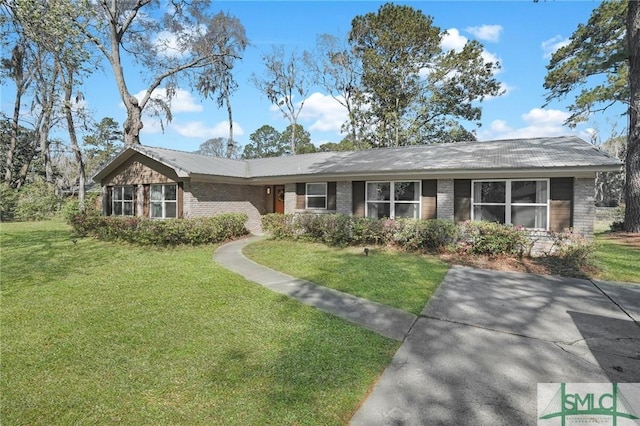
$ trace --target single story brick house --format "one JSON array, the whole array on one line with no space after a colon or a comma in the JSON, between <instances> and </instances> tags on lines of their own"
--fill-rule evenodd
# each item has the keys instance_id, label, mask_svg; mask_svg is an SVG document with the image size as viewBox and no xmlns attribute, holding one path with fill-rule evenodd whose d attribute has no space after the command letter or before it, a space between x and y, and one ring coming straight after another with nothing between
<instances>
[{"instance_id":1,"label":"single story brick house","mask_svg":"<svg viewBox=\"0 0 640 426\"><path fill-rule=\"evenodd\" d=\"M594 183L596 172L619 171L623 167L620 161L577 137L558 137L427 145L348 152L329 152L249 160L231 160L142 145L128 146L94 176L94 180L101 185L104 215L133 215L160 218L208 216L228 212L244 212L250 217L246 227L255 233L261 232L261 215L269 213L338 213L356 216L403 218L441 218L457 222L482 219L523 226L530 229L561 231L567 228L590 236L593 232L595 214Z\"/></svg>"}]
</instances>

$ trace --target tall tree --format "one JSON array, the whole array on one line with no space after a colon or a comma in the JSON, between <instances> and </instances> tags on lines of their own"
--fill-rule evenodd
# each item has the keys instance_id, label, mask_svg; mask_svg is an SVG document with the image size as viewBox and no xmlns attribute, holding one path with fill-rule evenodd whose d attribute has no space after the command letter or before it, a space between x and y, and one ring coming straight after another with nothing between
<instances>
[{"instance_id":1,"label":"tall tree","mask_svg":"<svg viewBox=\"0 0 640 426\"><path fill-rule=\"evenodd\" d=\"M94 5L94 13L91 17L92 26L85 27L84 34L97 48L109 62L122 100L127 111L127 118L124 124L125 144L140 144L139 133L143 126L142 111L148 107L167 120L171 120L171 100L176 93L180 76L188 81L197 82L199 73L210 68L213 62L224 59L228 54L219 52L216 48L221 43L220 38L227 36L216 29L217 21L210 13L210 0L193 1L177 0L168 3L152 0L119 1L115 0L100 0L89 4ZM146 91L141 100L132 95L128 86L123 57L125 53L145 70ZM154 97L154 91L164 84L166 97Z\"/></svg>"},{"instance_id":2,"label":"tall tree","mask_svg":"<svg viewBox=\"0 0 640 426\"><path fill-rule=\"evenodd\" d=\"M282 138L282 134L272 127L273 126L265 125L260 128L250 135L251 142L245 145L242 156L243 159L251 159L271 157L277 157L290 154L289 147L291 146Z\"/></svg>"},{"instance_id":3,"label":"tall tree","mask_svg":"<svg viewBox=\"0 0 640 426\"><path fill-rule=\"evenodd\" d=\"M500 95L500 87L493 75L500 65L482 60L482 47L477 41L468 41L461 51L442 51L441 46L442 37L446 34L433 24L432 18L411 7L387 3L379 8L378 12L359 16L353 19L349 40L356 54L362 61L362 85L359 97L360 113L369 129L374 130L369 140L373 146L398 146L408 144L437 142L454 127L460 127L458 120L479 121L481 117L481 109L477 104L487 96Z\"/></svg>"},{"instance_id":4,"label":"tall tree","mask_svg":"<svg viewBox=\"0 0 640 426\"><path fill-rule=\"evenodd\" d=\"M572 126L587 119L591 114L601 112L618 103L624 103L627 107L629 123L626 159L625 212L624 229L629 232L640 233L640 121L638 117L640 106L640 3L636 1L616 0L608 0L601 3L595 8L586 24L580 24L570 38L569 44L554 53L547 67L548 73L545 79L544 87L548 90L547 101L564 97L571 94L575 89L580 89L569 109L572 113L565 124ZM591 89L583 88L588 81L596 81L596 85Z\"/></svg>"},{"instance_id":5,"label":"tall tree","mask_svg":"<svg viewBox=\"0 0 640 426\"><path fill-rule=\"evenodd\" d=\"M13 113L10 130L10 141L7 145L3 153L5 160L5 169L4 180L7 185L12 185L15 177L14 170L14 158L18 144L20 124L20 114L22 99L32 81L34 68L27 65L27 59L26 40L21 36L11 50L11 56L7 58L2 58L2 75L12 79L16 87L16 97L14 101Z\"/></svg>"},{"instance_id":6,"label":"tall tree","mask_svg":"<svg viewBox=\"0 0 640 426\"><path fill-rule=\"evenodd\" d=\"M295 141L296 153L299 154L313 153L317 151L316 147L311 141L311 137L309 132L300 124L296 124L294 130L294 126L290 125L282 132L281 137L284 145L285 144L290 141L292 137L295 137Z\"/></svg>"},{"instance_id":7,"label":"tall tree","mask_svg":"<svg viewBox=\"0 0 640 426\"><path fill-rule=\"evenodd\" d=\"M215 138L209 139L201 144L198 150L194 151L194 153L202 155L223 158L237 159L240 158L240 149L236 143L229 144L227 139L219 137Z\"/></svg>"},{"instance_id":8,"label":"tall tree","mask_svg":"<svg viewBox=\"0 0 640 426\"><path fill-rule=\"evenodd\" d=\"M87 164L87 169L91 173L96 173L99 168L115 157L118 152L122 149L124 142L123 133L118 123L112 117L105 117L93 127L93 132L84 136L83 139L84 152Z\"/></svg>"},{"instance_id":9,"label":"tall tree","mask_svg":"<svg viewBox=\"0 0 640 426\"><path fill-rule=\"evenodd\" d=\"M210 69L200 73L197 85L197 90L206 97L217 94L216 99L219 108L226 104L229 127L229 136L227 140L226 157L230 158L240 150L234 143L233 130L233 117L231 103L231 95L238 87L237 83L233 77L232 71L235 60L241 56L249 43L244 28L238 18L221 12L213 17L212 31L220 31L220 36L214 38L216 41L213 46L218 56L211 62Z\"/></svg>"},{"instance_id":10,"label":"tall tree","mask_svg":"<svg viewBox=\"0 0 640 426\"><path fill-rule=\"evenodd\" d=\"M72 103L73 92L77 89L82 77L95 67L88 64L91 54L86 45L86 39L83 34L80 19L89 12L85 3L68 0L58 0L54 2L18 0L12 4L15 19L19 21L26 37L39 52L40 63L37 84L48 93L44 98L48 104L40 102L44 114L63 114L78 170L79 187L78 196L82 208L84 200L85 178L84 163L76 132L74 118L74 109ZM49 147L44 145L48 138L44 126L41 135L43 143L41 150L44 156L48 182L52 181ZM57 85L60 93L49 91L48 85L55 90ZM45 117L43 124L48 125L49 118ZM51 80L46 79L51 74Z\"/></svg>"},{"instance_id":11,"label":"tall tree","mask_svg":"<svg viewBox=\"0 0 640 426\"><path fill-rule=\"evenodd\" d=\"M338 37L327 34L317 36L316 45L316 51L312 54L305 52L304 58L308 68L312 71L315 83L319 84L324 89L341 105L347 110L348 119L343 128L355 146L359 138L357 133L358 127L356 117L355 103L358 89L360 85L361 61L354 55L350 46L343 40Z\"/></svg>"},{"instance_id":12,"label":"tall tree","mask_svg":"<svg viewBox=\"0 0 640 426\"><path fill-rule=\"evenodd\" d=\"M290 154L296 154L295 135L297 120L309 93L310 83L307 70L305 68L303 57L295 52L287 56L283 46L273 47L271 52L263 55L265 68L263 77L252 73L251 81L269 100L272 104L276 105L283 115L289 122L293 130L290 136ZM300 97L299 101L295 99L296 95Z\"/></svg>"}]
</instances>

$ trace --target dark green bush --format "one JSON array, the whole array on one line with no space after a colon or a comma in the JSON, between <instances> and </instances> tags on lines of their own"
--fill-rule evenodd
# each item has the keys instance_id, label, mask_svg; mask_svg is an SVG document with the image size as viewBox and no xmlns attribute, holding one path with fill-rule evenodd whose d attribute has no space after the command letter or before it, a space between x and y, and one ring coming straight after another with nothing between
<instances>
[{"instance_id":1,"label":"dark green bush","mask_svg":"<svg viewBox=\"0 0 640 426\"><path fill-rule=\"evenodd\" d=\"M456 225L452 222L440 219L424 220L409 219L396 222L401 226L397 227L394 237L395 244L401 248L408 251L418 251L439 252L443 250L455 241L458 233Z\"/></svg>"},{"instance_id":2,"label":"dark green bush","mask_svg":"<svg viewBox=\"0 0 640 426\"><path fill-rule=\"evenodd\" d=\"M227 213L209 217L160 220L138 217L105 217L93 214L79 213L70 217L69 222L78 235L87 235L109 241L113 240L122 241L143 245L172 246L184 244L189 245L209 244L222 242L248 234L245 224L248 218L246 214Z\"/></svg>"},{"instance_id":3,"label":"dark green bush","mask_svg":"<svg viewBox=\"0 0 640 426\"><path fill-rule=\"evenodd\" d=\"M1 181L0 186L0 221L9 221L14 219L19 194L16 190L5 183Z\"/></svg>"},{"instance_id":4,"label":"dark green bush","mask_svg":"<svg viewBox=\"0 0 640 426\"><path fill-rule=\"evenodd\" d=\"M15 219L22 221L34 221L48 219L55 216L60 208L61 200L56 194L54 186L41 180L37 180L21 188L18 192L18 196L15 211Z\"/></svg>"},{"instance_id":5,"label":"dark green bush","mask_svg":"<svg viewBox=\"0 0 640 426\"><path fill-rule=\"evenodd\" d=\"M512 256L522 256L526 251L526 249L529 244L528 232L520 228L509 225L505 225L493 222L479 221L469 221L457 225L460 233L458 240L455 245L455 250L462 254L470 253L468 254L486 255L492 257L501 255Z\"/></svg>"},{"instance_id":6,"label":"dark green bush","mask_svg":"<svg viewBox=\"0 0 640 426\"><path fill-rule=\"evenodd\" d=\"M99 197L99 194L92 193L86 195L84 203L84 208L81 212L79 200L75 198L72 198L66 201L62 207L60 211L62 218L69 222L73 216L84 212L84 213L92 215L97 215L101 214L100 210L97 207L96 201Z\"/></svg>"},{"instance_id":7,"label":"dark green bush","mask_svg":"<svg viewBox=\"0 0 640 426\"><path fill-rule=\"evenodd\" d=\"M295 231L294 227L295 215L289 214L277 214L273 213L264 215L261 217L262 227L263 231L269 234L276 239L293 239L295 236Z\"/></svg>"}]
</instances>

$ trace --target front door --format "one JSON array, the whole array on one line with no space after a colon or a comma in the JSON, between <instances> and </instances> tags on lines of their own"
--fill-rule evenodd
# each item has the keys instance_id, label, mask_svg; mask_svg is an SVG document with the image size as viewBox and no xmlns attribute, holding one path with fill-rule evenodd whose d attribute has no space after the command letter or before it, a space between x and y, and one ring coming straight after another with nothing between
<instances>
[{"instance_id":1,"label":"front door","mask_svg":"<svg viewBox=\"0 0 640 426\"><path fill-rule=\"evenodd\" d=\"M275 200L274 202L275 208L275 212L280 214L284 214L285 210L285 205L284 201L285 197L285 190L284 186L280 185L276 185L274 188L274 196Z\"/></svg>"}]
</instances>

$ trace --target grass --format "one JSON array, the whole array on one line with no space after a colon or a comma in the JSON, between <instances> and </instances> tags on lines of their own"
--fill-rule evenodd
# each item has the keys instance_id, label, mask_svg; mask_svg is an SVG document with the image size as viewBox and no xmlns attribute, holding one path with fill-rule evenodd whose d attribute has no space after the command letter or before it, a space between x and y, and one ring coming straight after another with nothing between
<instances>
[{"instance_id":1,"label":"grass","mask_svg":"<svg viewBox=\"0 0 640 426\"><path fill-rule=\"evenodd\" d=\"M0 422L4 425L131 424L220 424L337 425L346 423L375 380L390 361L399 344L252 284L216 265L211 258L214 246L157 250L81 238L73 244L67 226L59 222L0 224L1 332Z\"/></svg>"},{"instance_id":2,"label":"grass","mask_svg":"<svg viewBox=\"0 0 640 426\"><path fill-rule=\"evenodd\" d=\"M627 282L640 283L640 235L617 233L603 233L596 236L597 247L594 261L596 268L600 271L596 274L596 278L608 281Z\"/></svg>"},{"instance_id":3,"label":"grass","mask_svg":"<svg viewBox=\"0 0 640 426\"><path fill-rule=\"evenodd\" d=\"M246 246L243 253L256 262L308 281L417 314L421 312L426 302L445 276L449 266L436 258L392 251L373 250L366 257L362 248L333 248L320 244L275 240L263 240Z\"/></svg>"}]
</instances>

